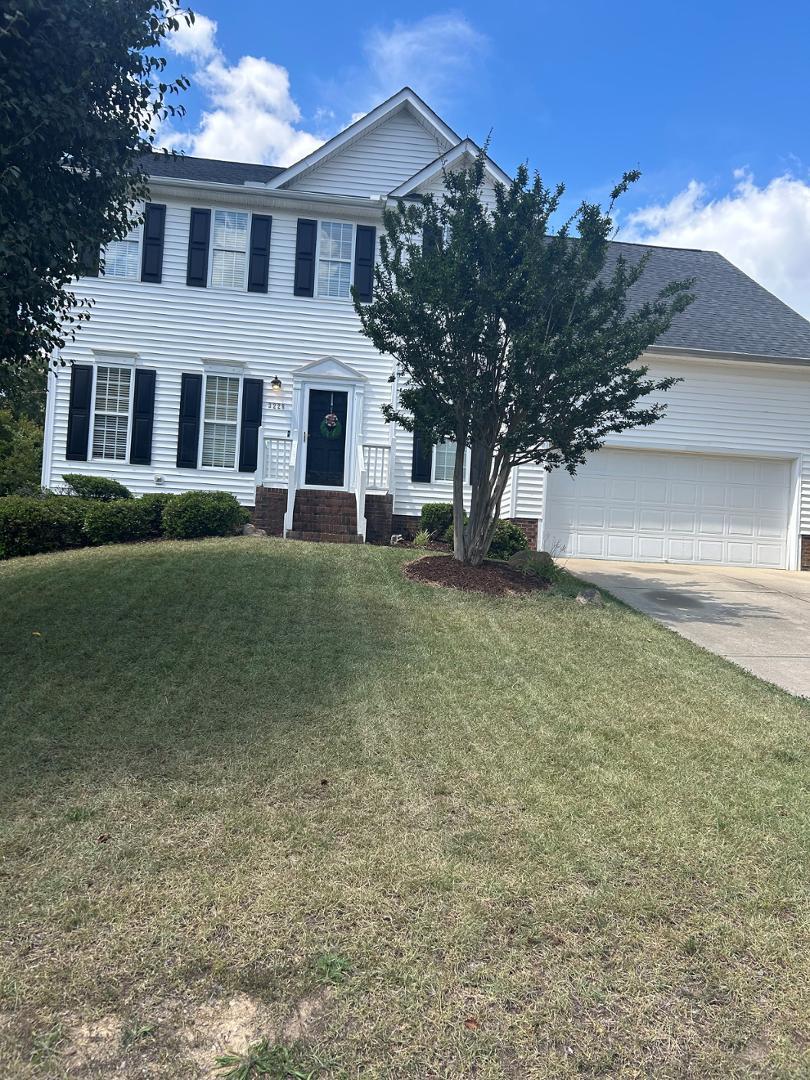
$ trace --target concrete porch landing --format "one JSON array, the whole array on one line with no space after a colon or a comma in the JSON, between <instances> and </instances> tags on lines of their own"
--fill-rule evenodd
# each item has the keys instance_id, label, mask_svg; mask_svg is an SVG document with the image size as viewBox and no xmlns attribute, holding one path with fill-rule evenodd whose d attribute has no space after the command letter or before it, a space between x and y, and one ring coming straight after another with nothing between
<instances>
[{"instance_id":1,"label":"concrete porch landing","mask_svg":"<svg viewBox=\"0 0 810 1080\"><path fill-rule=\"evenodd\" d=\"M630 606L646 614L699 645L796 695L810 696L810 573L690 565L629 563L597 560L569 559L560 561L572 574L606 590Z\"/></svg>"}]
</instances>

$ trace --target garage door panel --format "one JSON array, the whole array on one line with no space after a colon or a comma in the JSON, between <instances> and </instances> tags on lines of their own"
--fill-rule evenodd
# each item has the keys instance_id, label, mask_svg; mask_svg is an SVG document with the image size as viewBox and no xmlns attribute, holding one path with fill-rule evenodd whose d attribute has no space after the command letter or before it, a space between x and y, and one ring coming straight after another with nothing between
<instances>
[{"instance_id":1,"label":"garage door panel","mask_svg":"<svg viewBox=\"0 0 810 1080\"><path fill-rule=\"evenodd\" d=\"M605 450L593 456L574 478L555 470L550 474L544 535L546 545L566 554L597 558L782 567L786 564L790 492L790 466L789 462L645 451Z\"/></svg>"}]
</instances>

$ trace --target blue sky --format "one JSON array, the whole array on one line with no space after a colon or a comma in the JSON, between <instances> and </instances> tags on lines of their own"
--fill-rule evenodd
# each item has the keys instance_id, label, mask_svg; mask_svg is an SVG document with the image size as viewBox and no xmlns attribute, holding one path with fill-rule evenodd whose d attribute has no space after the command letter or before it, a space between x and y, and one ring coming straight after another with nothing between
<instances>
[{"instance_id":1,"label":"blue sky","mask_svg":"<svg viewBox=\"0 0 810 1080\"><path fill-rule=\"evenodd\" d=\"M621 211L622 234L627 238L718 249L785 299L810 316L810 146L810 4L789 2L771 5L725 0L645 3L469 3L451 7L418 2L401 5L349 6L311 0L305 5L270 5L257 1L199 0L197 26L174 41L174 64L192 77L194 88L185 98L190 113L163 137L190 153L284 164L300 156L407 82L460 133L481 140L492 131L491 154L508 172L525 159L549 181L565 180L571 200L602 198L625 168L640 167L644 175Z\"/></svg>"}]
</instances>

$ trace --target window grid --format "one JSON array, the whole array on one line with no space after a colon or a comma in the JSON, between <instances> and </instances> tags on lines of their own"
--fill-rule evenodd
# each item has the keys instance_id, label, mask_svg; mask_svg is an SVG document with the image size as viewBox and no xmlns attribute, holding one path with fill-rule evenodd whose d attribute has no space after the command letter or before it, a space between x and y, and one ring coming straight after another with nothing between
<instances>
[{"instance_id":1,"label":"window grid","mask_svg":"<svg viewBox=\"0 0 810 1080\"><path fill-rule=\"evenodd\" d=\"M236 461L236 454L240 379L236 377L216 376L206 376L204 410L204 418L201 465L207 467L234 468Z\"/></svg>"},{"instance_id":2,"label":"window grid","mask_svg":"<svg viewBox=\"0 0 810 1080\"><path fill-rule=\"evenodd\" d=\"M244 289L247 259L248 212L214 210L211 285L231 289Z\"/></svg>"},{"instance_id":3,"label":"window grid","mask_svg":"<svg viewBox=\"0 0 810 1080\"><path fill-rule=\"evenodd\" d=\"M112 460L126 460L130 402L131 368L99 366L96 372L96 383L93 428L93 439L92 454L93 458Z\"/></svg>"},{"instance_id":4,"label":"window grid","mask_svg":"<svg viewBox=\"0 0 810 1080\"><path fill-rule=\"evenodd\" d=\"M435 445L434 474L434 480L439 481L452 480L455 465L456 451L456 445L454 441L442 441Z\"/></svg>"},{"instance_id":5,"label":"window grid","mask_svg":"<svg viewBox=\"0 0 810 1080\"><path fill-rule=\"evenodd\" d=\"M350 297L353 226L348 223L322 221L320 225L318 279L318 295L322 297L335 298L346 298Z\"/></svg>"},{"instance_id":6,"label":"window grid","mask_svg":"<svg viewBox=\"0 0 810 1080\"><path fill-rule=\"evenodd\" d=\"M105 249L104 262L104 276L118 279L131 280L137 280L138 276L139 250L139 239L131 234L126 239L109 242Z\"/></svg>"}]
</instances>

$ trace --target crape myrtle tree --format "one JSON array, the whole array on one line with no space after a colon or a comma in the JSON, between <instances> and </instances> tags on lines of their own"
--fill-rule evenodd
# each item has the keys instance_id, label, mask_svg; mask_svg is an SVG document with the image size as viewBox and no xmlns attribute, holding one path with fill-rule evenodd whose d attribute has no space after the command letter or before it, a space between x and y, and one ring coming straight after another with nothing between
<instances>
[{"instance_id":1,"label":"crape myrtle tree","mask_svg":"<svg viewBox=\"0 0 810 1080\"><path fill-rule=\"evenodd\" d=\"M65 285L78 276L103 245L129 232L133 204L147 195L146 177L138 163L138 155L153 145L157 124L169 114L183 112L171 99L189 85L185 76L169 81L164 74L167 60L158 53L165 37L194 15L181 10L177 0L5 0L0 19L0 333L0 397L28 366L45 370L49 359L74 333L79 323L89 316L87 301L79 301Z\"/></svg>"},{"instance_id":2,"label":"crape myrtle tree","mask_svg":"<svg viewBox=\"0 0 810 1080\"><path fill-rule=\"evenodd\" d=\"M522 165L512 184L495 186L494 204L485 205L485 152L481 152L471 169L445 173L443 197L400 203L385 211L373 300L366 304L353 297L363 333L396 363L401 386L396 403L383 409L386 418L432 442L454 440L457 446L453 484L454 557L478 566L489 550L509 474L519 464L535 462L549 470L562 466L572 473L611 434L654 423L664 413L665 405L649 396L671 387L676 379L651 379L644 365L633 364L691 301L689 281L671 282L650 302L633 305L629 298L648 261L609 260L613 206L640 174L627 172L613 192L608 209L586 202L552 235L549 223L559 207L564 187L548 188ZM463 505L465 456L469 454L471 495L468 520Z\"/></svg>"}]
</instances>

